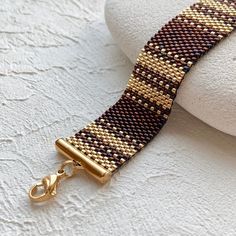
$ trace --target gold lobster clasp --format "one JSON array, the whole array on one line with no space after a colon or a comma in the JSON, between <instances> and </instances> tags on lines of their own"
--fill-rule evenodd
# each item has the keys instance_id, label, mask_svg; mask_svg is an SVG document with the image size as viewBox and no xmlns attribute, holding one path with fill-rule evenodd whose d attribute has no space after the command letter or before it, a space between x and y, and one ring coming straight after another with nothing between
<instances>
[{"instance_id":1,"label":"gold lobster clasp","mask_svg":"<svg viewBox=\"0 0 236 236\"><path fill-rule=\"evenodd\" d=\"M40 182L34 185L33 185L29 191L29 195L30 199L34 201L39 202L45 201L51 198L57 194L57 188L59 183L62 179L71 177L76 174L79 170L84 168L79 164L79 163L72 160L68 160L63 163L62 164L60 168L57 172L56 174L49 175L44 177ZM40 188L41 190L39 194L39 192Z\"/></svg>"}]
</instances>

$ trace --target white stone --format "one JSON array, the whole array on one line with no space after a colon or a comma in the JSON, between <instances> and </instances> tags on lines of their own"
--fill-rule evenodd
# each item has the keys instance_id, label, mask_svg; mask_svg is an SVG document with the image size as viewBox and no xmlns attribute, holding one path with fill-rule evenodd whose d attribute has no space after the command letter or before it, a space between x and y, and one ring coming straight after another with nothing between
<instances>
[{"instance_id":1,"label":"white stone","mask_svg":"<svg viewBox=\"0 0 236 236\"><path fill-rule=\"evenodd\" d=\"M176 102L189 112L206 123L222 131L232 135L236 135L236 31L212 50L197 63L187 75L179 90ZM124 1L116 0L107 0L105 9L106 21L109 28L114 38L124 52L130 59L134 63L140 50L153 34L157 32L161 27L185 8L197 0L186 0L182 1L170 0L128 0Z\"/></svg>"}]
</instances>

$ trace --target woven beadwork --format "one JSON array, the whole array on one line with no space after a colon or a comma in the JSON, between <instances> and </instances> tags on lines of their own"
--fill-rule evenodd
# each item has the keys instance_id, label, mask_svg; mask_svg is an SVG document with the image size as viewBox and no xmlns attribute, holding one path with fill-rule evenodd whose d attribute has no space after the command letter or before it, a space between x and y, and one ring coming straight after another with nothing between
<instances>
[{"instance_id":1,"label":"woven beadwork","mask_svg":"<svg viewBox=\"0 0 236 236\"><path fill-rule=\"evenodd\" d=\"M201 56L232 32L236 27L236 0L200 0L200 1L186 9L180 14L165 25L149 40L140 53L138 57L126 89L117 103L111 107L100 117L73 136L65 140L82 152L92 160L111 172L114 172L138 152L159 132L166 122L171 111L171 108L179 87L185 75Z\"/></svg>"}]
</instances>

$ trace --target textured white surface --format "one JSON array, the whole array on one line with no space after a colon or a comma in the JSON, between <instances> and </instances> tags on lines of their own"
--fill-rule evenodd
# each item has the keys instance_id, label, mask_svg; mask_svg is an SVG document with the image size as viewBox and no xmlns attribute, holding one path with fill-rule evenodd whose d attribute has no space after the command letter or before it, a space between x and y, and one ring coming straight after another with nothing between
<instances>
[{"instance_id":1,"label":"textured white surface","mask_svg":"<svg viewBox=\"0 0 236 236\"><path fill-rule=\"evenodd\" d=\"M189 112L208 124L226 133L236 136L236 42L236 31L231 36L224 40L221 45L216 47L205 56L191 69L181 87L176 98L176 102ZM151 36L167 22L187 7L197 1L195 0L185 0L176 2L176 0L129 0L125 1L115 0L107 0L106 9L106 20L109 28L114 38L121 48L134 63L138 54L143 45L149 40Z\"/></svg>"},{"instance_id":2,"label":"textured white surface","mask_svg":"<svg viewBox=\"0 0 236 236\"><path fill-rule=\"evenodd\" d=\"M146 235L236 235L236 190L235 186L236 174L235 156L236 152L236 138L222 133L206 125L176 105L168 123L158 137L130 163L114 176L111 182L103 186L96 183L84 173L63 183L56 198L40 206L29 203L27 195L28 188L43 176L54 172L59 163L64 159L54 152L53 143L56 138L69 135L95 118L118 98L126 85L132 66L114 43L103 19L103 1L80 1L72 0L64 1L48 0L29 1L17 0L6 0L0 6L0 66L0 99L1 103L0 124L0 235L81 235L85 236L102 235Z\"/></svg>"}]
</instances>

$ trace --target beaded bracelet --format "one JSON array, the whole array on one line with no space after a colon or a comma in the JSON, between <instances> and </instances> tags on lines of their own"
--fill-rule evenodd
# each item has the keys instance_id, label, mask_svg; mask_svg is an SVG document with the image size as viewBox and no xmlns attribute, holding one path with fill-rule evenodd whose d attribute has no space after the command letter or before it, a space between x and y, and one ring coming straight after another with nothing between
<instances>
[{"instance_id":1,"label":"beaded bracelet","mask_svg":"<svg viewBox=\"0 0 236 236\"><path fill-rule=\"evenodd\" d=\"M141 51L138 57L126 89L120 99L111 107L97 119L72 136L64 139L57 139L56 144L57 150L70 159L64 162L56 174L44 177L41 181L30 189L29 195L32 200L37 201L43 201L48 199L55 195L57 186L61 179L74 175L78 170L83 169L103 183L107 182L116 171L133 157L138 152L155 137L167 121L171 108L179 87L185 75L198 60L202 56L210 49L227 36L236 28L236 0L200 0L185 10L162 27L147 43ZM43 193L39 194L38 191L39 187L43 187Z\"/></svg>"}]
</instances>

